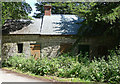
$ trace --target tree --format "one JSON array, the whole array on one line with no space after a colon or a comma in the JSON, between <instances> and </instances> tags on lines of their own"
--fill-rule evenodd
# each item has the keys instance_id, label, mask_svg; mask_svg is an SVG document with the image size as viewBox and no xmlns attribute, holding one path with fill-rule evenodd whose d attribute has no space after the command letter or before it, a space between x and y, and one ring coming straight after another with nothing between
<instances>
[{"instance_id":1,"label":"tree","mask_svg":"<svg viewBox=\"0 0 120 84\"><path fill-rule=\"evenodd\" d=\"M32 17L39 18L42 16L43 16L44 12L44 5L48 4L52 6L52 12L51 10L52 14L72 14L72 10L70 9L69 4L68 2L39 2L35 4L36 8L36 11L39 11L39 13L34 13L34 16Z\"/></svg>"},{"instance_id":2,"label":"tree","mask_svg":"<svg viewBox=\"0 0 120 84\"><path fill-rule=\"evenodd\" d=\"M84 34L88 35L87 34L90 36L90 34L93 35L91 34L98 35L105 35L103 34L109 35L117 33L116 31L115 33L116 28L118 31L120 27L119 21L120 23L120 2L114 3L116 2L105 2L107 3L103 2L105 3L101 2L102 3L98 2L100 3L96 2L98 3L93 3L95 4L91 6L89 10L88 8L89 11L85 12L87 11L81 12L83 11L77 11L83 13L84 15L84 19L85 19L83 23L82 22L83 26L84 27L81 27L82 30L85 29L84 32ZM88 26L86 29L85 25L89 25ZM90 2L89 4L91 4ZM89 6L88 4L87 6Z\"/></svg>"},{"instance_id":3,"label":"tree","mask_svg":"<svg viewBox=\"0 0 120 84\"><path fill-rule=\"evenodd\" d=\"M31 14L32 9L30 5L28 3L24 2L2 2L2 24L4 24L5 20L8 19L16 19L25 18L29 18L28 15L30 12Z\"/></svg>"},{"instance_id":4,"label":"tree","mask_svg":"<svg viewBox=\"0 0 120 84\"><path fill-rule=\"evenodd\" d=\"M100 36L104 36L102 37L108 36L112 36L118 39L116 40L119 40L120 36L120 2L57 2L53 3L40 3L43 4L43 5L40 6L43 7L44 4L49 4L52 5L52 13L55 14L72 14L77 15L85 20L79 24L82 24L82 26L81 26L77 35L77 40L75 44L77 44L81 38L81 37L85 37ZM43 12L43 10L42 12L40 8L39 10L39 4L38 2L36 6L38 10L36 11L41 11L42 14ZM118 41L117 41L118 43L120 42Z\"/></svg>"},{"instance_id":5,"label":"tree","mask_svg":"<svg viewBox=\"0 0 120 84\"><path fill-rule=\"evenodd\" d=\"M75 44L73 45L75 46L80 41L81 37L91 37L98 36L104 38L104 39L100 39L101 43L105 44L105 42L108 43L108 42L109 41L105 40L106 39L109 37L114 37L115 39L114 43L109 42L110 43L111 43L110 47L115 49L117 45L118 46L119 46L120 40L120 2L100 2L94 3L96 2L92 3L92 2L90 3L82 3L75 7L72 8L76 9L74 13L78 15L83 18L84 18L84 21L81 23L79 24L83 24L82 25L79 30L77 37L78 38ZM103 52L107 52L108 51L104 50L106 48L102 49ZM79 11L79 9L81 6L82 4L83 6ZM100 50L99 48L98 52ZM107 43L106 46L108 45ZM108 47L107 49L109 49Z\"/></svg>"}]
</instances>

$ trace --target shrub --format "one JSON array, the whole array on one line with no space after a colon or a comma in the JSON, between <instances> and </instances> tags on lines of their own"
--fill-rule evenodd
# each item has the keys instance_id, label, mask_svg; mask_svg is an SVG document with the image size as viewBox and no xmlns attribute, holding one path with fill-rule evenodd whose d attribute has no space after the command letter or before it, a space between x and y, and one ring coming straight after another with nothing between
<instances>
[{"instance_id":1,"label":"shrub","mask_svg":"<svg viewBox=\"0 0 120 84\"><path fill-rule=\"evenodd\" d=\"M120 56L115 54L113 51L112 54L108 56L108 61L104 60L104 56L103 58L95 59L91 61L90 62L87 54L85 57L80 57L83 55L74 56L70 56L65 54L55 58L49 58L45 57L40 59L35 60L35 59L31 57L32 58L26 59L25 57L21 56L15 56L11 57L3 63L3 66L8 67L13 67L17 69L22 70L24 72L29 72L34 73L34 74L43 76L45 75L49 75L61 77L67 77L78 78L86 80L94 81L99 82L104 82L119 83L120 81ZM79 56L79 60L78 57L78 56Z\"/></svg>"}]
</instances>

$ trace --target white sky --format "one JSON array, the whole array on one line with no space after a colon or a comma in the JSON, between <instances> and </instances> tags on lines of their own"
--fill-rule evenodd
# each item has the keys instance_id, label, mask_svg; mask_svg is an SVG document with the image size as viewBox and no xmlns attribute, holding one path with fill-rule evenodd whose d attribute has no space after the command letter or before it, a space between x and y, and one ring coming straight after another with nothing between
<instances>
[{"instance_id":1,"label":"white sky","mask_svg":"<svg viewBox=\"0 0 120 84\"><path fill-rule=\"evenodd\" d=\"M35 11L36 13L35 3L37 3L37 1L35 0L24 0L28 3L28 5L29 3L32 8L31 14L28 15L33 16L34 14Z\"/></svg>"}]
</instances>

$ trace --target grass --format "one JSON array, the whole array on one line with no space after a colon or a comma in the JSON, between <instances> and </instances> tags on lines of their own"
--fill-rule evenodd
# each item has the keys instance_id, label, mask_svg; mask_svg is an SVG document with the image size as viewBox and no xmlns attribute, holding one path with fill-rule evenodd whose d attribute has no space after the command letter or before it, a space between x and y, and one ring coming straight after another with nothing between
<instances>
[{"instance_id":1,"label":"grass","mask_svg":"<svg viewBox=\"0 0 120 84\"><path fill-rule=\"evenodd\" d=\"M3 67L2 69L8 70L22 74L30 76L39 78L44 79L49 81L58 82L81 82L93 84L94 82L82 80L79 78L62 78L54 76L41 76L33 74L29 72L23 72L19 70L14 68L14 67L9 68L7 67Z\"/></svg>"}]
</instances>

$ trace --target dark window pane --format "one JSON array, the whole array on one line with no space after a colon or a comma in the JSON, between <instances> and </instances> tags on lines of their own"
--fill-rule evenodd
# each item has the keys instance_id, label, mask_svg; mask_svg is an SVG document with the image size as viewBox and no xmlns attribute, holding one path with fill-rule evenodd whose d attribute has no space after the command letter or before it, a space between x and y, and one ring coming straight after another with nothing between
<instances>
[{"instance_id":1,"label":"dark window pane","mask_svg":"<svg viewBox=\"0 0 120 84\"><path fill-rule=\"evenodd\" d=\"M23 53L23 44L18 44L18 53Z\"/></svg>"}]
</instances>

